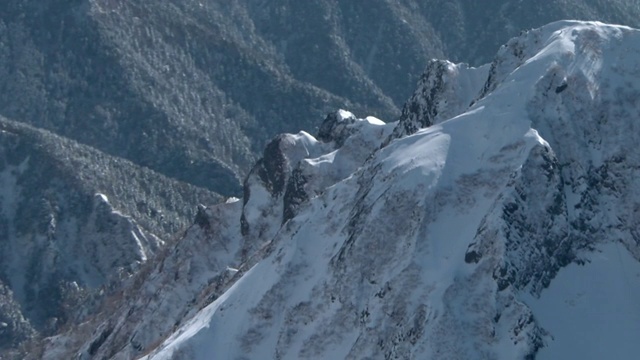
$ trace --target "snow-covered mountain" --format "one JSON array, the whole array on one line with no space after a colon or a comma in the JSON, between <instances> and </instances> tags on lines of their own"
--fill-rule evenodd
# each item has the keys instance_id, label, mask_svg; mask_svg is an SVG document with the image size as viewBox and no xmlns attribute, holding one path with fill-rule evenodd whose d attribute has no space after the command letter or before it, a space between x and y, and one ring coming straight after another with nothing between
<instances>
[{"instance_id":1,"label":"snow-covered mountain","mask_svg":"<svg viewBox=\"0 0 640 360\"><path fill-rule=\"evenodd\" d=\"M601 358L633 359L640 349L640 236L638 232L640 195L635 180L640 174L640 154L636 150L640 112L640 30L599 23L563 21L523 33L502 47L490 65L478 68L442 61L431 62L398 122L385 123L374 118L359 119L343 109L327 116L316 137L304 132L275 137L244 183L244 199L201 209L186 235L145 269L97 317L68 332L47 339L41 350L43 358L246 359L397 359L516 359Z\"/></svg>"}]
</instances>

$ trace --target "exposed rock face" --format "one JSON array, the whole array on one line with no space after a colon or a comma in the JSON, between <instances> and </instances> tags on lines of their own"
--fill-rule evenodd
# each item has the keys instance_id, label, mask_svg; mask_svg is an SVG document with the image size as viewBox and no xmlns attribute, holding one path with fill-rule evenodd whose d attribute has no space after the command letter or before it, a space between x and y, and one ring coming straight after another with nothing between
<instances>
[{"instance_id":1,"label":"exposed rock face","mask_svg":"<svg viewBox=\"0 0 640 360\"><path fill-rule=\"evenodd\" d=\"M417 89L404 106L398 124L392 135L386 143L394 139L412 134L423 128L428 127L441 121L449 119L466 111L473 103L474 98L478 95L479 91L486 80L488 65L478 68L470 68L465 64L456 64L443 60L431 60L428 65L418 84Z\"/></svg>"},{"instance_id":2,"label":"exposed rock face","mask_svg":"<svg viewBox=\"0 0 640 360\"><path fill-rule=\"evenodd\" d=\"M320 194L328 187L342 180L353 172L380 143L391 127L376 118L358 119L348 111L340 110L327 115L320 127L316 138L304 132L295 135L285 134L278 136L267 145L263 157L251 171L245 182L243 215L241 219L243 234L247 240L244 250L245 254L254 254L264 243L253 244L253 239L271 240L281 226L296 215L300 206L307 200Z\"/></svg>"}]
</instances>

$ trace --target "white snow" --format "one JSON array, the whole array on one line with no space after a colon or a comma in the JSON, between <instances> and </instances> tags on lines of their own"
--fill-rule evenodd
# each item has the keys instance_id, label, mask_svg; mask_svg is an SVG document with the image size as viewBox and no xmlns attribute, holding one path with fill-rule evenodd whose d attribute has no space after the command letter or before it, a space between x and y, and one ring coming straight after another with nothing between
<instances>
[{"instance_id":1,"label":"white snow","mask_svg":"<svg viewBox=\"0 0 640 360\"><path fill-rule=\"evenodd\" d=\"M523 295L523 299L532 309L537 319L553 338L539 353L537 359L582 359L586 360L607 359L635 359L634 354L640 354L640 271L640 263L632 257L624 247L618 243L611 243L600 246L597 251L588 255L589 262L584 265L571 264L561 271L548 288L543 291L539 299Z\"/></svg>"},{"instance_id":2,"label":"white snow","mask_svg":"<svg viewBox=\"0 0 640 360\"><path fill-rule=\"evenodd\" d=\"M355 117L354 114L348 111L341 109L340 110L339 108L338 113L340 117L340 120L344 120Z\"/></svg>"},{"instance_id":3,"label":"white snow","mask_svg":"<svg viewBox=\"0 0 640 360\"><path fill-rule=\"evenodd\" d=\"M104 194L101 193L98 193L94 194L94 196L96 199L96 201L108 204L109 202L108 197Z\"/></svg>"},{"instance_id":4,"label":"white snow","mask_svg":"<svg viewBox=\"0 0 640 360\"><path fill-rule=\"evenodd\" d=\"M367 116L365 119L369 124L374 125L382 126L385 125L385 122L375 117L371 116Z\"/></svg>"}]
</instances>

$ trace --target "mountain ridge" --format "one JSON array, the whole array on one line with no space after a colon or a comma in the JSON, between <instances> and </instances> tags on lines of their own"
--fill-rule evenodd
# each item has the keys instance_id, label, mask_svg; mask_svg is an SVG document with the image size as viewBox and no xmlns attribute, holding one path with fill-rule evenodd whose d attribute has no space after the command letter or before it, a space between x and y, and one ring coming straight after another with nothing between
<instances>
[{"instance_id":1,"label":"mountain ridge","mask_svg":"<svg viewBox=\"0 0 640 360\"><path fill-rule=\"evenodd\" d=\"M446 58L478 65L493 60L496 48L523 28L533 28L559 18L597 19L637 26L639 9L634 0L604 2L597 0L552 1L544 3L489 1L479 6L473 1L394 1L382 0L337 2L310 0L305 6L288 0L234 2L164 0L152 3L103 0L55 1L9 0L0 4L0 123L4 129L20 129L19 151L10 149L15 136L2 132L2 151L6 156L0 182L29 201L16 200L10 190L2 194L0 228L3 256L10 258L12 280L0 271L0 347L17 348L22 341L63 330L80 320L69 309L82 308L81 317L115 298L163 259L189 223L216 224L199 203L210 205L222 199L210 189L228 196L254 191L250 204L239 213L241 234L255 236L201 262L191 272L196 275L210 264L231 263L230 269L246 269L271 250L266 234L280 234L279 226L298 216L319 193L350 176L371 151L457 115L500 85L504 78L536 51L520 39L506 45L492 66L479 70L445 61L427 62L432 58ZM514 182L505 217L520 228L510 233L512 243L526 242L518 234L532 227L549 226L552 240L586 231L600 237L618 237L637 259L635 241L625 235L636 226L633 195L626 202L616 200L629 185L617 179L635 176L625 165L636 160L625 150L635 144L603 124L621 116L635 117L632 86L607 103L582 109L558 100L570 96L593 105L602 89L596 73L568 74L561 60L557 71L547 73L538 90L546 95L528 104L525 116L536 120L540 136L557 148L562 136L584 138L565 153L540 151L528 164L548 174L554 197L536 203L560 214L556 224L536 215L530 222L522 209L536 194L527 193L524 183ZM591 250L589 237L585 236L548 247L539 235L535 239L554 255L537 257L551 274L571 260L587 264L570 247L579 244ZM506 264L494 275L501 287L518 282L549 283L552 276L535 277L536 267L522 271L520 265ZM108 300L87 287L82 262L110 277L116 272L128 280L108 287ZM100 353L101 343L145 349L169 330L133 337L124 329L116 343L108 336L86 348ZM68 244L90 238L90 245L118 243L119 253L108 245L96 254L62 264L60 251ZM470 264L485 261L491 249L490 234L507 232L495 223L464 253ZM215 298L241 275L223 275L200 291L198 303ZM361 119L337 112L331 114L336 121L317 124L327 112L340 108L402 123L404 127L380 126L375 118ZM588 135L567 131L566 117L574 113L589 120ZM28 292L70 300L47 302L43 295L24 303L24 286L15 283L20 276L35 279ZM605 244L602 256L620 257L631 269L634 259ZM605 221L596 215L600 207L618 208ZM598 33L580 46L598 49ZM272 221L256 222L256 204ZM417 80L424 93L417 93L402 107ZM572 165L572 158L585 152L594 157ZM435 86L422 83L443 80L433 97L426 96ZM354 220L348 224L354 237L363 224ZM18 252L34 265L17 266ZM66 276L47 276L61 264ZM200 242L202 248L210 245L211 228ZM251 167L259 157L270 161L264 166ZM308 134L275 135L306 128ZM617 151L603 156L598 144ZM595 135L600 133L620 141L610 143ZM22 128L1 116L34 126ZM13 162L33 154L25 165ZM562 119L548 118L562 108ZM488 70L493 80L481 84ZM364 199L359 210L369 211ZM563 182L575 183L569 192ZM583 57L599 59L597 52ZM243 253L229 255L238 246ZM379 144L377 132L387 139ZM77 301L94 296L81 306ZM608 105L620 113L606 112ZM69 225L69 218L82 224Z\"/></svg>"},{"instance_id":2,"label":"mountain ridge","mask_svg":"<svg viewBox=\"0 0 640 360\"><path fill-rule=\"evenodd\" d=\"M640 253L635 232L633 179L640 159L629 149L636 143L637 131L624 131L640 117L635 95L639 92L631 79L640 77L634 61L640 57L639 30L591 22L562 21L524 33L503 46L490 68L475 69L444 62L433 79L464 69L486 75L486 82L472 82L478 97L454 91L457 82L423 81L410 102L427 106L408 106L404 120L388 124L373 118L359 119L343 109L327 117L316 139L305 133L276 137L245 182L246 199L209 208L182 240L187 252L171 251L165 261L195 264L214 260L214 267L187 266L191 278L174 277L173 289L154 298L172 314L185 313L174 326L154 325L153 309L138 323L126 321L130 303L124 302L116 320L106 318L99 327L112 330L95 334L81 346L80 358L99 356L118 358L145 355L144 359L220 358L394 358L551 358L570 355L579 342L581 355L599 357L604 345L623 356L636 353L628 335L640 330L632 321L591 327L585 342L575 330L561 325L563 316L580 316L602 322L591 310L595 304L581 297L580 292L596 293L598 288L579 277L597 264L603 270L602 279L640 276ZM629 281L612 289L607 307L615 319L640 316L625 299L640 298L640 287ZM448 113L449 118L428 118L439 102L461 94L472 102ZM46 353L54 354L69 341L82 341L69 332L47 340ZM157 264L152 272L167 287L174 272ZM208 241L220 250L198 255L186 249ZM580 284L575 293L553 287L556 279ZM154 290L158 283L151 277L140 286ZM168 300L187 294L198 294L191 306L188 299ZM140 336L165 334L143 342ZM414 130L404 122L428 126ZM138 326L148 330L127 336Z\"/></svg>"},{"instance_id":3,"label":"mountain ridge","mask_svg":"<svg viewBox=\"0 0 640 360\"><path fill-rule=\"evenodd\" d=\"M150 5L140 1L121 3L109 0L53 1L45 4L32 0L10 0L0 5L0 77L7 79L0 84L0 115L51 131L174 178L230 196L240 196L243 179L266 144L277 133L302 129L312 130L327 113L340 107L394 121L430 58L446 58L478 65L491 61L497 47L523 28L533 28L561 18L598 19L638 26L637 15L640 10L633 0L621 0L606 3L596 0L554 1L543 4L511 1L490 1L481 6L469 0L416 2L411 0L393 1L385 0L341 2L314 0L303 5L286 0L268 2L245 0L237 3L163 0Z\"/></svg>"}]
</instances>

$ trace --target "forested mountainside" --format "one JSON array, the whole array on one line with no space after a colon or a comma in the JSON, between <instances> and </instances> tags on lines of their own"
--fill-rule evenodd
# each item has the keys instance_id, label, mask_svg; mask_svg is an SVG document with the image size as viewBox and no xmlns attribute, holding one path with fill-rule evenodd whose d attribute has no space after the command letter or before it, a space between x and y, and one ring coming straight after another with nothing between
<instances>
[{"instance_id":1,"label":"forested mountainside","mask_svg":"<svg viewBox=\"0 0 640 360\"><path fill-rule=\"evenodd\" d=\"M5 325L0 332L0 348L11 348L35 334L52 335L62 327L71 325L93 311L94 302L98 304L103 295L114 291L167 243L171 244L176 236L193 221L200 203L218 203L222 198L210 191L171 179L122 159L111 157L92 148L58 136L49 132L0 117L0 259L0 281L3 297L0 301L0 321Z\"/></svg>"},{"instance_id":2,"label":"forested mountainside","mask_svg":"<svg viewBox=\"0 0 640 360\"><path fill-rule=\"evenodd\" d=\"M0 6L0 113L6 117L40 127L172 177L227 195L240 195L241 182L266 142L277 133L302 129L312 131L326 113L340 107L394 120L430 58L443 58L479 65L490 62L500 44L524 30L568 17L639 26L640 8L634 0L603 1L593 0L529 2L517 1L453 1L373 0L343 1L311 0L302 2L289 0L193 1L161 0L157 1L81 0L66 1L6 0Z\"/></svg>"}]
</instances>

